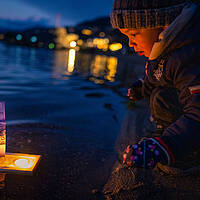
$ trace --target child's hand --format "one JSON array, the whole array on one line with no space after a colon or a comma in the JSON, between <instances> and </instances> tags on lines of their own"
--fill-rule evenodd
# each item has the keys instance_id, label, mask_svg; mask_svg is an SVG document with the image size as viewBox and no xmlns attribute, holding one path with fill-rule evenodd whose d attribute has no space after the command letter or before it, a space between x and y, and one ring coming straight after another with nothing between
<instances>
[{"instance_id":1,"label":"child's hand","mask_svg":"<svg viewBox=\"0 0 200 200\"><path fill-rule=\"evenodd\" d=\"M141 80L137 80L139 81L134 82L132 86L130 86L132 87L128 89L128 93L127 96L128 96L130 100L136 101L140 101L138 100L142 99L141 90L142 85L142 81Z\"/></svg>"},{"instance_id":2,"label":"child's hand","mask_svg":"<svg viewBox=\"0 0 200 200\"><path fill-rule=\"evenodd\" d=\"M162 162L164 164L169 164L169 157L167 153L162 149L165 147L161 147L155 140L150 138L151 139L145 139L142 141L134 145L129 145L126 149L123 154L123 165L127 167L134 167L153 168L158 162Z\"/></svg>"}]
</instances>

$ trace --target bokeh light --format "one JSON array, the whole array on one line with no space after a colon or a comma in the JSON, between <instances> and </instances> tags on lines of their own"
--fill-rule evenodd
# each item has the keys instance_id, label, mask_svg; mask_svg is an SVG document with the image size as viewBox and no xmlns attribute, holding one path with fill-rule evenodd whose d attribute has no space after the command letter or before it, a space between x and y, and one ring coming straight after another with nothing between
<instances>
[{"instance_id":1,"label":"bokeh light","mask_svg":"<svg viewBox=\"0 0 200 200\"><path fill-rule=\"evenodd\" d=\"M101 37L105 37L105 33L104 32L100 32L99 35Z\"/></svg>"},{"instance_id":2,"label":"bokeh light","mask_svg":"<svg viewBox=\"0 0 200 200\"><path fill-rule=\"evenodd\" d=\"M75 41L71 41L70 43L70 47L74 48L74 46L75 48L77 43Z\"/></svg>"},{"instance_id":3,"label":"bokeh light","mask_svg":"<svg viewBox=\"0 0 200 200\"><path fill-rule=\"evenodd\" d=\"M50 48L48 49L54 49L55 48L55 44L53 43L49 43L48 47Z\"/></svg>"},{"instance_id":4,"label":"bokeh light","mask_svg":"<svg viewBox=\"0 0 200 200\"><path fill-rule=\"evenodd\" d=\"M82 34L87 35L92 35L92 31L88 29L83 29L82 32Z\"/></svg>"},{"instance_id":5,"label":"bokeh light","mask_svg":"<svg viewBox=\"0 0 200 200\"><path fill-rule=\"evenodd\" d=\"M116 51L122 49L122 44L120 43L116 43L109 45L109 49L112 51Z\"/></svg>"},{"instance_id":6,"label":"bokeh light","mask_svg":"<svg viewBox=\"0 0 200 200\"><path fill-rule=\"evenodd\" d=\"M38 41L38 40L37 36L32 36L30 39L31 42L34 43Z\"/></svg>"},{"instance_id":7,"label":"bokeh light","mask_svg":"<svg viewBox=\"0 0 200 200\"><path fill-rule=\"evenodd\" d=\"M17 34L16 37L17 42L18 41L22 40L22 35L21 34Z\"/></svg>"}]
</instances>

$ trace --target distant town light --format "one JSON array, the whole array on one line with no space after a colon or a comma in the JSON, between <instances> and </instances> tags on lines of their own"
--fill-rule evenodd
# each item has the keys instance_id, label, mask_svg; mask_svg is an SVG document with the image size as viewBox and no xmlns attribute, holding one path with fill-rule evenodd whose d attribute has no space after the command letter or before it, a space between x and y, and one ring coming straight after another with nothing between
<instances>
[{"instance_id":1,"label":"distant town light","mask_svg":"<svg viewBox=\"0 0 200 200\"><path fill-rule=\"evenodd\" d=\"M102 39L104 38L94 38L93 42L95 45L99 44L103 45L104 44L108 44L109 43L109 39L108 38Z\"/></svg>"},{"instance_id":2,"label":"distant town light","mask_svg":"<svg viewBox=\"0 0 200 200\"><path fill-rule=\"evenodd\" d=\"M83 40L79 39L77 42L77 43L79 46L83 45Z\"/></svg>"},{"instance_id":3,"label":"distant town light","mask_svg":"<svg viewBox=\"0 0 200 200\"><path fill-rule=\"evenodd\" d=\"M104 42L108 44L109 43L109 39L107 37L106 39L105 37Z\"/></svg>"},{"instance_id":4,"label":"distant town light","mask_svg":"<svg viewBox=\"0 0 200 200\"><path fill-rule=\"evenodd\" d=\"M55 44L53 43L49 43L48 47L50 48L48 49L54 49L55 48Z\"/></svg>"},{"instance_id":5,"label":"distant town light","mask_svg":"<svg viewBox=\"0 0 200 200\"><path fill-rule=\"evenodd\" d=\"M38 41L38 38L36 36L32 36L30 40L33 44L34 43Z\"/></svg>"},{"instance_id":6,"label":"distant town light","mask_svg":"<svg viewBox=\"0 0 200 200\"><path fill-rule=\"evenodd\" d=\"M108 50L108 46L109 40L108 38L94 38L93 43L98 49L102 49L103 51L107 51Z\"/></svg>"},{"instance_id":7,"label":"distant town light","mask_svg":"<svg viewBox=\"0 0 200 200\"><path fill-rule=\"evenodd\" d=\"M0 40L3 40L4 38L4 34L0 34Z\"/></svg>"},{"instance_id":8,"label":"distant town light","mask_svg":"<svg viewBox=\"0 0 200 200\"><path fill-rule=\"evenodd\" d=\"M91 48L94 47L93 40L91 39L87 39L87 47Z\"/></svg>"},{"instance_id":9,"label":"distant town light","mask_svg":"<svg viewBox=\"0 0 200 200\"><path fill-rule=\"evenodd\" d=\"M16 37L17 42L18 41L22 40L22 35L21 34L17 34Z\"/></svg>"},{"instance_id":10,"label":"distant town light","mask_svg":"<svg viewBox=\"0 0 200 200\"><path fill-rule=\"evenodd\" d=\"M70 47L74 48L74 46L75 48L77 43L75 41L71 41L70 43Z\"/></svg>"},{"instance_id":11,"label":"distant town light","mask_svg":"<svg viewBox=\"0 0 200 200\"><path fill-rule=\"evenodd\" d=\"M104 32L100 32L99 35L101 37L105 37L105 33Z\"/></svg>"},{"instance_id":12,"label":"distant town light","mask_svg":"<svg viewBox=\"0 0 200 200\"><path fill-rule=\"evenodd\" d=\"M116 51L121 49L122 48L122 44L120 43L115 43L110 45L109 44L109 49L112 51Z\"/></svg>"},{"instance_id":13,"label":"distant town light","mask_svg":"<svg viewBox=\"0 0 200 200\"><path fill-rule=\"evenodd\" d=\"M87 35L92 35L92 31L88 29L83 29L82 32L82 34Z\"/></svg>"}]
</instances>

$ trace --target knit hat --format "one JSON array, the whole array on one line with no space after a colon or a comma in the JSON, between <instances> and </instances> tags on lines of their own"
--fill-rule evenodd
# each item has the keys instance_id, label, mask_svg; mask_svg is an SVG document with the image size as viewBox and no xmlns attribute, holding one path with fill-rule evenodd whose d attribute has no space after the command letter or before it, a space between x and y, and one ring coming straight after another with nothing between
<instances>
[{"instance_id":1,"label":"knit hat","mask_svg":"<svg viewBox=\"0 0 200 200\"><path fill-rule=\"evenodd\" d=\"M148 28L157 28L165 26L170 24L181 12L183 8L187 3L189 1L185 0L114 0L113 9L111 13L111 23L114 29L115 28L131 28L135 29Z\"/></svg>"}]
</instances>

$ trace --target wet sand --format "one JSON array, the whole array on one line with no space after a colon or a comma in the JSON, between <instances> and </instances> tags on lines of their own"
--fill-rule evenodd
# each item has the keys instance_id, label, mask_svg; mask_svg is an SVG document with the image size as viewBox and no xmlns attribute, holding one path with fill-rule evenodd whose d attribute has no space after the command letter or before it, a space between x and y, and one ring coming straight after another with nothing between
<instances>
[{"instance_id":1,"label":"wet sand","mask_svg":"<svg viewBox=\"0 0 200 200\"><path fill-rule=\"evenodd\" d=\"M16 126L8 126L7 131L7 151L9 152L28 153L33 154L37 153L43 156L33 176L13 175L10 174L6 175L5 188L0 191L2 198L9 199L53 199L94 199L93 190L95 189L100 190L108 178L112 164L113 151L110 149L102 149L92 145L100 142L98 141L87 140L87 137L83 138L76 133L69 135L66 134L69 130L45 124L23 124Z\"/></svg>"},{"instance_id":2,"label":"wet sand","mask_svg":"<svg viewBox=\"0 0 200 200\"><path fill-rule=\"evenodd\" d=\"M105 134L109 134L109 131L115 130L116 134L111 133L110 137L106 137L106 135L102 134L97 135L98 130L94 130L94 133L85 131L85 127L81 128L73 129L62 126L53 125L45 123L33 123L7 124L7 152L18 153L41 154L42 158L33 176L6 174L5 187L0 193L2 198L15 200L22 199L32 200L47 199L72 199L74 200L83 199L87 200L92 199L104 199L105 197L100 193L109 179L114 165L118 157L120 149L119 144L122 150L127 143L133 141L136 137L132 134L136 129L140 129L142 125L141 117L144 117L145 104L138 104L133 111L128 111L124 116L123 114L122 124L117 121L113 118L113 113L115 113L115 106L111 104L104 104L103 111L109 113L110 119L116 126L114 129L104 127ZM95 133L95 137L90 136ZM95 126L94 124L90 126Z\"/></svg>"}]
</instances>

